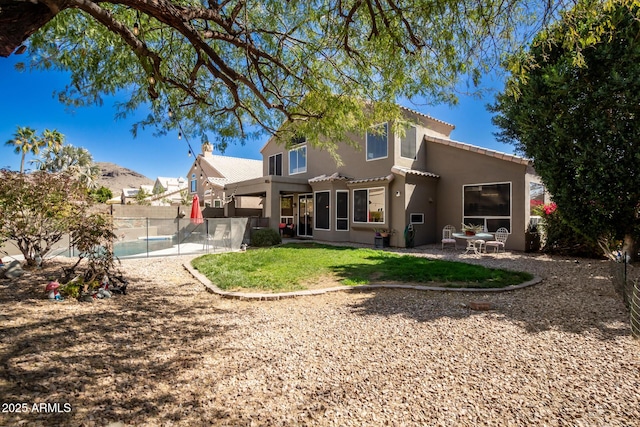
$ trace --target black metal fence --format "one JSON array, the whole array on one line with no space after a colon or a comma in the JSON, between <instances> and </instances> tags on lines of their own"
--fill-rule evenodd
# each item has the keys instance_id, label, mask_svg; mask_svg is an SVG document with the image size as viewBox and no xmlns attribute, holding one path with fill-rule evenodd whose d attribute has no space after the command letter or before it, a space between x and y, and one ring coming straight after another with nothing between
<instances>
[{"instance_id":1,"label":"black metal fence","mask_svg":"<svg viewBox=\"0 0 640 427\"><path fill-rule=\"evenodd\" d=\"M630 324L633 337L640 339L640 277L635 270L636 267L628 263L628 258L626 253L619 256L617 262L611 262L612 278L613 284L616 290L621 297L630 315Z\"/></svg>"}]
</instances>

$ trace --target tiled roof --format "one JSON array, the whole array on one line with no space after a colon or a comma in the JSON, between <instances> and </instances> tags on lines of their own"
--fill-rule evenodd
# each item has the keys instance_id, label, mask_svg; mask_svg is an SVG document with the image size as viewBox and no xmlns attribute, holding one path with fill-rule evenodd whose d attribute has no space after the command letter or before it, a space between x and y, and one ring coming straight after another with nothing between
<instances>
[{"instance_id":1,"label":"tiled roof","mask_svg":"<svg viewBox=\"0 0 640 427\"><path fill-rule=\"evenodd\" d=\"M163 187L167 188L170 186L185 186L186 182L185 178L181 177L177 178L173 177L162 177L158 176L157 179Z\"/></svg>"},{"instance_id":2,"label":"tiled roof","mask_svg":"<svg viewBox=\"0 0 640 427\"><path fill-rule=\"evenodd\" d=\"M379 177L366 178L349 180L347 183L350 184L357 184L374 182L387 181L391 182L394 178L394 174L390 174L390 175Z\"/></svg>"},{"instance_id":3,"label":"tiled roof","mask_svg":"<svg viewBox=\"0 0 640 427\"><path fill-rule=\"evenodd\" d=\"M209 177L208 180L208 182L217 186L224 187L225 184L231 183L228 178L213 177Z\"/></svg>"},{"instance_id":4,"label":"tiled roof","mask_svg":"<svg viewBox=\"0 0 640 427\"><path fill-rule=\"evenodd\" d=\"M448 139L440 138L433 136L425 135L424 139L434 142L473 152L486 155L500 159L526 165L531 164L530 160L516 155L501 152L477 146Z\"/></svg>"},{"instance_id":5,"label":"tiled roof","mask_svg":"<svg viewBox=\"0 0 640 427\"><path fill-rule=\"evenodd\" d=\"M311 178L307 181L311 184L312 183L331 181L338 181L336 180L348 181L350 178L344 176L339 174L337 171L335 174L329 175L324 174L316 177Z\"/></svg>"},{"instance_id":6,"label":"tiled roof","mask_svg":"<svg viewBox=\"0 0 640 427\"><path fill-rule=\"evenodd\" d=\"M252 179L262 177L263 169L262 161L258 160L216 155L209 155L205 156L199 156L199 160L206 162L216 170L226 179L225 184L238 182Z\"/></svg>"},{"instance_id":7,"label":"tiled roof","mask_svg":"<svg viewBox=\"0 0 640 427\"><path fill-rule=\"evenodd\" d=\"M405 110L414 114L428 118L436 122L446 125L450 127L455 128L455 126L439 119L437 119L427 114L402 106L399 107L404 110Z\"/></svg>"},{"instance_id":8,"label":"tiled roof","mask_svg":"<svg viewBox=\"0 0 640 427\"><path fill-rule=\"evenodd\" d=\"M391 170L394 173L396 173L403 176L412 174L413 175L423 176L426 177L439 178L440 176L436 174L429 172L412 169L405 167L394 165Z\"/></svg>"}]
</instances>

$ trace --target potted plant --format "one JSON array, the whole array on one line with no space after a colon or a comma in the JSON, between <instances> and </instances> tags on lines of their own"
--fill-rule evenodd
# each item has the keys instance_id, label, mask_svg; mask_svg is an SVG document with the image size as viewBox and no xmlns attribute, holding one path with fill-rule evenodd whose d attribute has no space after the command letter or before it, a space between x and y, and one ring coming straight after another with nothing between
<instances>
[{"instance_id":1,"label":"potted plant","mask_svg":"<svg viewBox=\"0 0 640 427\"><path fill-rule=\"evenodd\" d=\"M385 229L375 228L374 231L376 235L376 236L387 237L388 237L393 234L394 231L390 229Z\"/></svg>"},{"instance_id":2,"label":"potted plant","mask_svg":"<svg viewBox=\"0 0 640 427\"><path fill-rule=\"evenodd\" d=\"M466 235L472 236L483 231L484 231L484 226L480 225L466 224L462 223L462 232L463 230Z\"/></svg>"}]
</instances>

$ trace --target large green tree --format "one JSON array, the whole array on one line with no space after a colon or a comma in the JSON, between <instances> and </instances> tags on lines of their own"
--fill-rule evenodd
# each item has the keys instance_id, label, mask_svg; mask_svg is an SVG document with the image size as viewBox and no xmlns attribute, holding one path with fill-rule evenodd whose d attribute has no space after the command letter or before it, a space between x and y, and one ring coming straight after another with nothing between
<instances>
[{"instance_id":1,"label":"large green tree","mask_svg":"<svg viewBox=\"0 0 640 427\"><path fill-rule=\"evenodd\" d=\"M11 239L22 253L28 265L35 265L39 259L43 259L62 238L76 225L85 223L84 219L89 203L85 187L69 174L55 174L39 171L29 174L0 170L0 229L5 239Z\"/></svg>"},{"instance_id":2,"label":"large green tree","mask_svg":"<svg viewBox=\"0 0 640 427\"><path fill-rule=\"evenodd\" d=\"M496 115L494 121L501 129L499 136L505 141L515 143L518 149L534 160L535 169L541 176L563 216L572 226L593 239L600 239L601 245L606 251L610 238L622 239L627 253L635 256L640 229L640 9L638 2L629 0L601 1L581 1L554 26L538 35L528 49L512 59L509 65L513 74L492 108Z\"/></svg>"},{"instance_id":3,"label":"large green tree","mask_svg":"<svg viewBox=\"0 0 640 427\"><path fill-rule=\"evenodd\" d=\"M58 95L62 101L73 105L100 103L102 94L127 93L130 98L120 106L122 115L150 104L150 114L140 125L156 125L161 133L182 125L185 132L200 136L214 131L217 146L223 150L228 142L245 140L261 129L288 141L297 134L304 134L308 141L330 149L350 131L363 132L373 123L399 116L396 100L421 96L434 103L454 101L453 92L462 79L475 83L497 56L510 48L515 36L527 32L514 30L544 24L567 0L341 0L102 0L36 0L30 1L0 0L0 55L10 55L26 38L31 66L42 69L56 69L70 71L70 85ZM166 117L171 107L174 120Z\"/></svg>"}]
</instances>

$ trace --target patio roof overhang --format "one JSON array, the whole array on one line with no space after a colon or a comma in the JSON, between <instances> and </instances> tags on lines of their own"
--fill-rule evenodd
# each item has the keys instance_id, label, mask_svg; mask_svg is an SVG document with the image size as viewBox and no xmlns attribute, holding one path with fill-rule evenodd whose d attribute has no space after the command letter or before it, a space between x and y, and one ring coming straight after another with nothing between
<instances>
[{"instance_id":1,"label":"patio roof overhang","mask_svg":"<svg viewBox=\"0 0 640 427\"><path fill-rule=\"evenodd\" d=\"M412 169L406 167L394 165L391 169L391 172L398 175L406 177L407 175L411 175L432 178L440 178L440 176L436 174L429 172Z\"/></svg>"},{"instance_id":2,"label":"patio roof overhang","mask_svg":"<svg viewBox=\"0 0 640 427\"><path fill-rule=\"evenodd\" d=\"M297 193L306 193L311 192L311 188L306 179L271 175L249 180L232 183L225 185L225 190L232 192L237 196L264 196L274 191L284 194Z\"/></svg>"}]
</instances>

